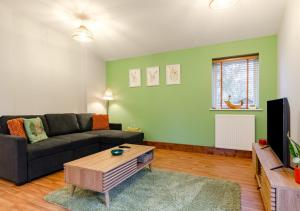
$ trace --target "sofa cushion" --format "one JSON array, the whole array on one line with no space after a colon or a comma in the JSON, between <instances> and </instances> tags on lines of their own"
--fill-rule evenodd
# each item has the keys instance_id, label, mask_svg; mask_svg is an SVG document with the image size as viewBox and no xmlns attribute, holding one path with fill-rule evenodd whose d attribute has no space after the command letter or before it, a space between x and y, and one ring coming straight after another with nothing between
<instances>
[{"instance_id":1,"label":"sofa cushion","mask_svg":"<svg viewBox=\"0 0 300 211\"><path fill-rule=\"evenodd\" d=\"M40 142L33 144L28 144L27 148L28 154L28 159L31 160L42 157L47 156L58 153L64 151L72 150L81 148L82 147L95 144L99 142L99 137L96 136L91 134L79 133L74 133L72 134L62 135L49 138L41 142Z\"/></svg>"},{"instance_id":2,"label":"sofa cushion","mask_svg":"<svg viewBox=\"0 0 300 211\"><path fill-rule=\"evenodd\" d=\"M85 132L85 134L92 134L100 138L97 140L101 143L110 144L113 146L122 144L127 143L135 144L142 143L144 136L144 134L139 132L131 132L116 130L95 130L91 131Z\"/></svg>"},{"instance_id":3,"label":"sofa cushion","mask_svg":"<svg viewBox=\"0 0 300 211\"><path fill-rule=\"evenodd\" d=\"M59 139L55 137L52 137L40 142L33 144L29 144L27 145L28 159L29 161L35 159L46 156L55 154L61 152L66 151L70 146L69 140Z\"/></svg>"},{"instance_id":4,"label":"sofa cushion","mask_svg":"<svg viewBox=\"0 0 300 211\"><path fill-rule=\"evenodd\" d=\"M87 156L92 154L97 153L102 150L102 149L98 143L94 144L88 145L87 146L83 146L74 150L73 151L73 159L79 159L79 158Z\"/></svg>"},{"instance_id":5,"label":"sofa cushion","mask_svg":"<svg viewBox=\"0 0 300 211\"><path fill-rule=\"evenodd\" d=\"M68 113L70 114L46 114L45 116L48 124L49 130L49 136L53 136L66 134L78 132L80 131L79 125L77 121L76 115L72 113Z\"/></svg>"},{"instance_id":6,"label":"sofa cushion","mask_svg":"<svg viewBox=\"0 0 300 211\"><path fill-rule=\"evenodd\" d=\"M8 120L10 120L18 118L24 118L28 119L29 118L33 118L40 117L43 123L44 128L47 135L49 135L49 130L47 122L45 116L41 115L15 115L11 116L1 116L0 119L0 133L6 134L10 134L9 131L7 123Z\"/></svg>"},{"instance_id":7,"label":"sofa cushion","mask_svg":"<svg viewBox=\"0 0 300 211\"><path fill-rule=\"evenodd\" d=\"M69 149L76 149L85 146L97 143L99 142L99 137L96 136L91 134L81 133L72 133L74 134L69 134L65 135L55 136L55 138L60 139L66 141L68 141L69 145Z\"/></svg>"},{"instance_id":8,"label":"sofa cushion","mask_svg":"<svg viewBox=\"0 0 300 211\"><path fill-rule=\"evenodd\" d=\"M80 129L82 132L87 131L88 131L92 130L92 118L93 114L89 113L86 113L82 114L76 114L77 120L79 124Z\"/></svg>"},{"instance_id":9,"label":"sofa cushion","mask_svg":"<svg viewBox=\"0 0 300 211\"><path fill-rule=\"evenodd\" d=\"M106 115L98 114L100 115L94 114L92 118L93 126L93 130L107 130L111 129L109 127L109 117L110 116Z\"/></svg>"},{"instance_id":10,"label":"sofa cushion","mask_svg":"<svg viewBox=\"0 0 300 211\"><path fill-rule=\"evenodd\" d=\"M36 118L28 119L24 119L24 125L26 132L26 133L31 144L33 144L37 142L42 141L48 138L45 132L43 124L40 118L38 117Z\"/></svg>"},{"instance_id":11,"label":"sofa cushion","mask_svg":"<svg viewBox=\"0 0 300 211\"><path fill-rule=\"evenodd\" d=\"M22 138L27 139L27 137L24 126L24 119L22 118L15 118L17 119L8 120L7 123L9 129L10 135L21 137L24 137Z\"/></svg>"}]
</instances>

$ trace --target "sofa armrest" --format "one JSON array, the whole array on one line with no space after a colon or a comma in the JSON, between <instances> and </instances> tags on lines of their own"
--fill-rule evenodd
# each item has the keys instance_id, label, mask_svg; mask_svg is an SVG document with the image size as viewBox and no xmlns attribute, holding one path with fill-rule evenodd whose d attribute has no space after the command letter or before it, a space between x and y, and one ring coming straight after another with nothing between
<instances>
[{"instance_id":1,"label":"sofa armrest","mask_svg":"<svg viewBox=\"0 0 300 211\"><path fill-rule=\"evenodd\" d=\"M120 123L110 123L109 126L111 130L122 130L122 124Z\"/></svg>"},{"instance_id":2,"label":"sofa armrest","mask_svg":"<svg viewBox=\"0 0 300 211\"><path fill-rule=\"evenodd\" d=\"M23 138L15 136L0 134L0 177L9 180L13 182L17 185L19 185L23 184L27 182L27 142L28 141Z\"/></svg>"}]
</instances>

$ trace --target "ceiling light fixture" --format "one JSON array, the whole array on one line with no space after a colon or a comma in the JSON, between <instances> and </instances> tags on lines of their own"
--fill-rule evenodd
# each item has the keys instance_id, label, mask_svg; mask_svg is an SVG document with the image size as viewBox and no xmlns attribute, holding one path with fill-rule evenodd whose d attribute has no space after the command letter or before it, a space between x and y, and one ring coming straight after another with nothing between
<instances>
[{"instance_id":1,"label":"ceiling light fixture","mask_svg":"<svg viewBox=\"0 0 300 211\"><path fill-rule=\"evenodd\" d=\"M82 42L90 42L94 40L92 32L87 29L88 28L83 25L82 24L79 28L75 29L75 30L72 35L72 38L77 41Z\"/></svg>"},{"instance_id":2,"label":"ceiling light fixture","mask_svg":"<svg viewBox=\"0 0 300 211\"><path fill-rule=\"evenodd\" d=\"M211 7L209 8L216 9L225 9L233 6L240 0L211 0L209 6Z\"/></svg>"}]
</instances>

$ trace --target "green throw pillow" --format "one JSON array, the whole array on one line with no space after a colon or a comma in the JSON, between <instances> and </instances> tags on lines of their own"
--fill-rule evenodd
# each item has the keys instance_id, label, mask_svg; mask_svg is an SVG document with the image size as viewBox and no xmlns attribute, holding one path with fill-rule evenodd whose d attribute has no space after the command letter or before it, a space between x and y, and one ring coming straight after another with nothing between
<instances>
[{"instance_id":1,"label":"green throw pillow","mask_svg":"<svg viewBox=\"0 0 300 211\"><path fill-rule=\"evenodd\" d=\"M26 133L29 139L29 142L33 144L34 143L44 140L48 138L44 129L44 127L42 121L39 117L35 118L29 119L24 119L24 125Z\"/></svg>"}]
</instances>

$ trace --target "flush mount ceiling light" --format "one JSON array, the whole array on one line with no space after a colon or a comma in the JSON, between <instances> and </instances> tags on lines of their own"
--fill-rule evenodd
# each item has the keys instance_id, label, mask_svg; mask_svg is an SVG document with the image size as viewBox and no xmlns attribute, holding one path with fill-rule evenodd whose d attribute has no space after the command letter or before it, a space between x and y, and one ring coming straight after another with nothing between
<instances>
[{"instance_id":1,"label":"flush mount ceiling light","mask_svg":"<svg viewBox=\"0 0 300 211\"><path fill-rule=\"evenodd\" d=\"M93 41L93 34L83 25L82 24L79 28L75 29L75 30L72 35L72 38L77 41L82 42L89 42Z\"/></svg>"},{"instance_id":2,"label":"flush mount ceiling light","mask_svg":"<svg viewBox=\"0 0 300 211\"><path fill-rule=\"evenodd\" d=\"M211 7L209 8L216 9L225 9L233 6L240 0L211 0L209 6Z\"/></svg>"}]
</instances>

